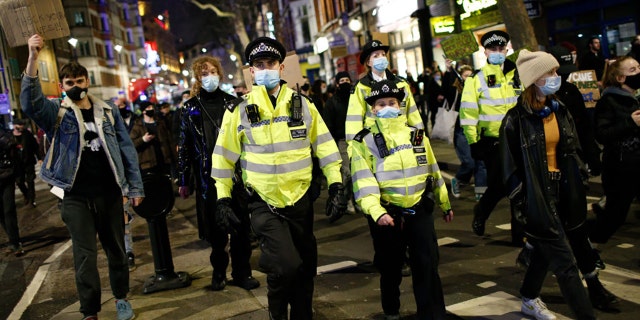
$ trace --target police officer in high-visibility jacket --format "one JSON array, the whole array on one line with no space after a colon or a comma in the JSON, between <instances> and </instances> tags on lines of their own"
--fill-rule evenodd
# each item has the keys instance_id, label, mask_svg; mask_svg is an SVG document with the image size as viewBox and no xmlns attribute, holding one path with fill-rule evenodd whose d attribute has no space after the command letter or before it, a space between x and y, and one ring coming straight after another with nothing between
<instances>
[{"instance_id":1,"label":"police officer in high-visibility jacket","mask_svg":"<svg viewBox=\"0 0 640 320\"><path fill-rule=\"evenodd\" d=\"M404 89L398 89L393 81L384 80L374 84L366 101L370 105L371 125L355 135L352 145L352 168L355 199L367 217L375 251L374 262L380 273L381 302L386 319L399 319L401 271L407 247L412 271L414 294L416 302L418 319L444 319L446 314L441 282L438 272L438 249L433 217L434 207L436 203L444 214L445 221L452 221L453 215L446 187L428 139L424 135L424 130L408 125L399 103L405 97Z\"/></svg>"},{"instance_id":2,"label":"police officer in high-visibility jacket","mask_svg":"<svg viewBox=\"0 0 640 320\"><path fill-rule=\"evenodd\" d=\"M221 129L212 157L212 176L215 180L218 197L216 217L222 225L235 220L229 205L234 176L234 165L240 160L243 181L249 195L248 205L252 227L260 242L261 254L259 264L267 272L268 298L270 319L288 319L288 305L291 319L312 319L312 301L317 262L317 246L313 231L313 210L308 188L312 178L312 156L317 157L329 185L328 211L341 215L346 211L346 204L340 170L341 159L337 146L314 105L305 97L287 87L280 77L285 67L282 63L286 53L283 45L274 39L262 37L250 42L245 51L245 56L249 64L254 83L250 92L229 106L230 112L225 113Z\"/></svg>"},{"instance_id":3,"label":"police officer in high-visibility jacket","mask_svg":"<svg viewBox=\"0 0 640 320\"><path fill-rule=\"evenodd\" d=\"M347 115L345 126L345 139L349 145L357 133L364 128L371 126L373 123L371 111L364 99L370 94L372 85L377 82L383 80L388 80L394 82L397 87L404 89L405 95L400 101L401 107L408 120L408 124L419 129L424 129L422 119L407 81L395 75L387 69L389 62L387 58L387 53L390 47L377 40L373 40L365 44L359 58L360 63L366 66L368 73L353 86L349 100Z\"/></svg>"},{"instance_id":4,"label":"police officer in high-visibility jacket","mask_svg":"<svg viewBox=\"0 0 640 320\"><path fill-rule=\"evenodd\" d=\"M506 32L499 30L486 32L481 38L481 43L484 48L488 63L465 80L459 115L460 123L471 149L472 158L484 161L488 175L487 189L474 208L473 231L478 235L483 235L485 231L485 222L500 199L505 196L499 173L498 145L499 129L503 118L509 109L515 106L521 90L517 74L515 63L506 59L507 47L510 38ZM512 241L521 243L521 228L512 220Z\"/></svg>"}]
</instances>

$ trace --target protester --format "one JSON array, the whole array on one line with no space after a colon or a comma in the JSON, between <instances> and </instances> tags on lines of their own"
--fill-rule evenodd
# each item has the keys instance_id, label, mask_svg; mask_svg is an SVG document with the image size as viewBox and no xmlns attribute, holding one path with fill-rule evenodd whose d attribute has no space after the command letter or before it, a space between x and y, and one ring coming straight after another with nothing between
<instances>
[{"instance_id":1,"label":"protester","mask_svg":"<svg viewBox=\"0 0 640 320\"><path fill-rule=\"evenodd\" d=\"M327 85L325 81L321 79L316 79L313 83L311 87L310 96L313 102L317 109L322 116L324 113L324 104L328 98L327 91Z\"/></svg>"},{"instance_id":2,"label":"protester","mask_svg":"<svg viewBox=\"0 0 640 320\"><path fill-rule=\"evenodd\" d=\"M601 42L599 36L592 36L589 40L586 47L587 51L581 57L579 61L578 66L580 70L595 70L597 80L601 83L606 63L607 60L603 57L601 50Z\"/></svg>"},{"instance_id":3,"label":"protester","mask_svg":"<svg viewBox=\"0 0 640 320\"><path fill-rule=\"evenodd\" d=\"M350 161L347 150L347 144L345 140L345 125L351 87L351 80L348 72L344 71L338 73L335 77L338 88L335 95L327 100L324 111L324 120L329 130L339 149L342 161L341 172L342 176L342 180L345 184L345 196L347 200L347 212L352 214L355 213L355 209L351 201L353 196L352 181L350 167Z\"/></svg>"},{"instance_id":4,"label":"protester","mask_svg":"<svg viewBox=\"0 0 640 320\"><path fill-rule=\"evenodd\" d=\"M486 190L487 186L487 172L483 161L474 159L471 155L470 148L460 123L460 118L457 116L454 128L454 134L453 138L454 148L460 161L460 165L455 175L451 180L451 192L453 196L457 198L461 195L460 189L470 184L473 176L475 197L478 202ZM465 65L460 66L456 72L451 60L446 59L447 70L443 77L443 89L446 100L450 108L453 108L456 112L460 112L461 98L465 80L472 74L473 70L471 66Z\"/></svg>"},{"instance_id":5,"label":"protester","mask_svg":"<svg viewBox=\"0 0 640 320\"><path fill-rule=\"evenodd\" d=\"M401 271L405 258L405 253L408 247L417 312L417 319L446 319L443 290L438 272L438 250L433 219L434 199L444 214L445 221L452 221L453 215L446 188L428 139L421 130L407 126L406 115L401 113L400 102L405 96L404 89L398 89L393 81L383 80L373 84L370 95L366 99L376 123L356 134L353 144L352 169L354 173L354 189L356 200L366 215L373 241L375 253L374 262L380 273L381 301L386 320L399 319Z\"/></svg>"},{"instance_id":6,"label":"protester","mask_svg":"<svg viewBox=\"0 0 640 320\"><path fill-rule=\"evenodd\" d=\"M63 101L46 99L43 95L38 74L38 55L44 44L43 38L36 34L28 39L29 56L22 80L20 99L22 110L29 117L51 137L52 145L43 161L41 177L45 182L64 190L61 212L63 220L67 226L72 241L76 283L80 302L80 311L86 319L96 319L101 307L101 289L97 263L96 233L108 259L110 285L115 301L118 320L126 320L134 318L133 308L126 298L129 291L129 274L123 241L124 233L122 196L130 197L133 206L139 205L144 196L142 183L135 149L116 106L101 100L87 92L90 86L88 70L74 61L62 66L59 72L60 87L67 93Z\"/></svg>"},{"instance_id":7,"label":"protester","mask_svg":"<svg viewBox=\"0 0 640 320\"><path fill-rule=\"evenodd\" d=\"M116 100L116 105L119 109L120 113L128 132L130 132L138 116L134 113L132 112L130 104L123 98L118 98L120 99Z\"/></svg>"},{"instance_id":8,"label":"protester","mask_svg":"<svg viewBox=\"0 0 640 320\"><path fill-rule=\"evenodd\" d=\"M431 124L431 128L435 127L436 116L438 112L442 107L445 100L444 94L442 86L442 78L443 72L438 68L436 68L431 77L428 83L426 88L427 102L427 107L429 114L429 119Z\"/></svg>"},{"instance_id":9,"label":"protester","mask_svg":"<svg viewBox=\"0 0 640 320\"><path fill-rule=\"evenodd\" d=\"M286 54L284 46L276 40L266 37L260 37L250 42L245 49L245 57L249 64L254 85L249 93L229 106L230 112L225 115L213 155L213 168L211 176L215 179L218 196L216 218L223 226L234 222L237 218L230 206L236 164L240 159L241 176L249 196L248 205L252 227L260 243L261 252L260 265L267 274L268 291L267 296L270 319L288 319L288 305L291 319L304 320L313 318L312 302L317 264L317 247L313 229L313 212L309 192L309 185L312 178L312 157L317 157L329 185L328 211L341 215L345 212L344 191L340 171L340 155L337 147L314 105L306 98L287 87L281 79L285 67L282 63Z\"/></svg>"},{"instance_id":10,"label":"protester","mask_svg":"<svg viewBox=\"0 0 640 320\"><path fill-rule=\"evenodd\" d=\"M466 79L461 99L460 116L460 123L469 144L472 157L476 160L482 160L486 166L488 178L486 190L474 208L474 215L472 225L473 232L480 236L484 235L486 221L497 204L505 195L504 189L499 176L500 169L498 151L499 128L506 112L514 106L520 93L520 84L516 72L516 67L514 63L506 59L507 45L510 39L509 34L500 30L486 32L481 38L481 44L484 48L488 63L477 72ZM516 245L522 245L522 229L512 217L511 222L512 243Z\"/></svg>"},{"instance_id":11,"label":"protester","mask_svg":"<svg viewBox=\"0 0 640 320\"><path fill-rule=\"evenodd\" d=\"M3 210L0 213L0 224L7 235L9 239L9 245L6 249L5 253L19 257L25 254L25 252L20 241L19 229L15 201L15 185L16 165L20 160L18 148L10 130L5 130L4 126L0 126L0 192L2 193L0 199L0 208Z\"/></svg>"},{"instance_id":12,"label":"protester","mask_svg":"<svg viewBox=\"0 0 640 320\"><path fill-rule=\"evenodd\" d=\"M516 62L524 90L515 107L507 112L500 128L499 141L499 158L503 159L500 173L516 217L524 226L528 244L534 248L520 291L522 298L521 313L539 319L557 319L540 299L540 291L548 270L554 273L563 296L577 319L595 319L594 311L582 284L567 234L582 226L586 213L586 191L584 185L587 178L585 169L578 157L579 142L576 129L568 110L555 94L560 86L561 79L556 72L559 65L553 56L545 52L532 52L522 48Z\"/></svg>"},{"instance_id":13,"label":"protester","mask_svg":"<svg viewBox=\"0 0 640 320\"><path fill-rule=\"evenodd\" d=\"M640 34L634 37L630 42L631 46L630 50L627 55L633 58L637 61L640 61Z\"/></svg>"},{"instance_id":14,"label":"protester","mask_svg":"<svg viewBox=\"0 0 640 320\"><path fill-rule=\"evenodd\" d=\"M216 192L216 182L211 176L211 156L222 127L225 105L232 102L236 98L220 89L220 82L225 76L220 60L211 56L202 56L193 61L191 68L196 80L192 88L190 99L185 102L182 111L180 136L178 146L179 193L184 200L191 194L189 184L192 174L195 181L196 197L196 210L200 238L208 241L211 246L210 262L213 268L211 290L218 291L224 289L227 283L226 271L229 264L229 255L231 256L232 276L231 284L250 290L260 287L259 281L253 278L250 264L251 246L249 235L250 225L245 198L234 197L233 208L240 221L232 231L218 224L213 216L217 209L216 202L222 198ZM236 178L233 189L237 191L245 188ZM226 250L228 244L230 248L228 254Z\"/></svg>"},{"instance_id":15,"label":"protester","mask_svg":"<svg viewBox=\"0 0 640 320\"><path fill-rule=\"evenodd\" d=\"M35 177L36 179L35 167L36 163L42 158L37 140L31 132L26 128L27 122L25 119L15 119L13 126L13 136L16 144L18 160L14 165L15 171L15 177L16 183L24 197L23 204L36 207Z\"/></svg>"},{"instance_id":16,"label":"protester","mask_svg":"<svg viewBox=\"0 0 640 320\"><path fill-rule=\"evenodd\" d=\"M636 183L628 183L640 179L640 117L640 104L635 94L640 87L640 66L636 60L628 56L619 58L609 66L603 82L605 89L596 105L595 115L596 121L595 137L603 145L602 168L602 187L607 198L604 212L595 211L596 219L591 225L590 236L591 240L597 243L606 243L625 221L632 202L640 193L640 186Z\"/></svg>"}]
</instances>

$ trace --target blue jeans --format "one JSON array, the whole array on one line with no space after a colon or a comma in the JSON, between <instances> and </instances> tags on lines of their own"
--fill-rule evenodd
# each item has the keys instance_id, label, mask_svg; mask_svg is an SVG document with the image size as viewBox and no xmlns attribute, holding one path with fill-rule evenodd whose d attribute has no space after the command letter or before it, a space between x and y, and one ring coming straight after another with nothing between
<instances>
[{"instance_id":1,"label":"blue jeans","mask_svg":"<svg viewBox=\"0 0 640 320\"><path fill-rule=\"evenodd\" d=\"M477 161L472 158L471 154L471 150L462 129L459 125L456 125L454 132L454 147L457 155L461 163L455 177L459 182L468 183L471 179L472 175L474 176L475 190L476 193L484 193L487 187L487 174L484 162L479 160Z\"/></svg>"}]
</instances>

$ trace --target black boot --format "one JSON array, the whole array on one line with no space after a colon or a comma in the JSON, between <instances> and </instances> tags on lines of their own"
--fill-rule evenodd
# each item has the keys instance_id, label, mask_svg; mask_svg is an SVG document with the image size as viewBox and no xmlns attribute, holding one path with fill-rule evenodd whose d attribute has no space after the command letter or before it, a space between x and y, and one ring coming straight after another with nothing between
<instances>
[{"instance_id":1,"label":"black boot","mask_svg":"<svg viewBox=\"0 0 640 320\"><path fill-rule=\"evenodd\" d=\"M474 212L472 224L472 229L475 234L479 236L483 236L485 232L485 226L486 220L482 215L480 208L478 204L476 204L474 208Z\"/></svg>"},{"instance_id":2,"label":"black boot","mask_svg":"<svg viewBox=\"0 0 640 320\"><path fill-rule=\"evenodd\" d=\"M589 296L593 307L603 311L610 310L614 304L618 304L619 300L614 294L604 288L597 276L590 278L585 278L587 283Z\"/></svg>"}]
</instances>

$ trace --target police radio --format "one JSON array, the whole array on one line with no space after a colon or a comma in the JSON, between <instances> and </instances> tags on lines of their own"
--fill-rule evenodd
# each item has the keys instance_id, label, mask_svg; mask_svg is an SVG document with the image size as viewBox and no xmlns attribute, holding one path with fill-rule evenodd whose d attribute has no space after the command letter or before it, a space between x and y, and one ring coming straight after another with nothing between
<instances>
[{"instance_id":1,"label":"police radio","mask_svg":"<svg viewBox=\"0 0 640 320\"><path fill-rule=\"evenodd\" d=\"M255 104L250 104L245 107L245 110L249 121L251 124L259 122L260 120L259 110L257 105Z\"/></svg>"},{"instance_id":2,"label":"police radio","mask_svg":"<svg viewBox=\"0 0 640 320\"><path fill-rule=\"evenodd\" d=\"M297 83L297 92L292 95L291 106L290 105L291 112L290 121L288 122L288 126L291 127L299 126L303 124L302 117L302 97L300 91L300 87Z\"/></svg>"},{"instance_id":3,"label":"police radio","mask_svg":"<svg viewBox=\"0 0 640 320\"><path fill-rule=\"evenodd\" d=\"M378 128L378 133L377 133L373 135L374 141L378 150L379 154L381 158L384 158L390 155L390 153L383 135L380 131L380 129L377 122L376 121L376 125Z\"/></svg>"}]
</instances>

